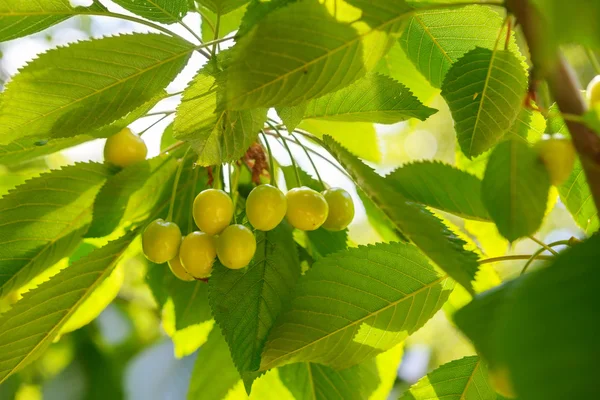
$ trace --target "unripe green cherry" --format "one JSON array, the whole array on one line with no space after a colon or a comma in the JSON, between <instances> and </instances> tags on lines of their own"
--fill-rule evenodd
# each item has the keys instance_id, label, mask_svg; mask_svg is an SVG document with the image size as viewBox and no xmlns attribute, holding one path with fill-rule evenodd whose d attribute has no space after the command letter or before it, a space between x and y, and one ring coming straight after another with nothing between
<instances>
[{"instance_id":1,"label":"unripe green cherry","mask_svg":"<svg viewBox=\"0 0 600 400\"><path fill-rule=\"evenodd\" d=\"M198 279L207 277L211 274L213 265L216 255L216 241L215 237L203 232L196 231L189 234L183 239L179 253L181 263L186 271L193 277Z\"/></svg>"},{"instance_id":2,"label":"unripe green cherry","mask_svg":"<svg viewBox=\"0 0 600 400\"><path fill-rule=\"evenodd\" d=\"M179 254L169 261L168 264L171 271L177 278L183 281L193 281L196 279L188 273L183 266L180 260Z\"/></svg>"},{"instance_id":3,"label":"unripe green cherry","mask_svg":"<svg viewBox=\"0 0 600 400\"><path fill-rule=\"evenodd\" d=\"M590 82L588 86L586 91L588 100L591 108L600 105L600 74L593 79Z\"/></svg>"},{"instance_id":4,"label":"unripe green cherry","mask_svg":"<svg viewBox=\"0 0 600 400\"><path fill-rule=\"evenodd\" d=\"M571 140L563 138L553 138L541 141L536 144L537 150L540 158L543 162L548 172L552 184L558 186L565 182L573 171L576 155L575 149L572 144Z\"/></svg>"},{"instance_id":5,"label":"unripe green cherry","mask_svg":"<svg viewBox=\"0 0 600 400\"><path fill-rule=\"evenodd\" d=\"M256 240L254 235L250 229L242 225L236 224L226 228L219 237L217 241L217 254L221 263L228 268L233 269L240 269L248 265L254 256L256 249Z\"/></svg>"},{"instance_id":6,"label":"unripe green cherry","mask_svg":"<svg viewBox=\"0 0 600 400\"><path fill-rule=\"evenodd\" d=\"M328 204L329 210L328 216L323 226L326 229L332 231L340 231L345 229L353 220L355 213L354 204L352 198L348 192L341 188L333 188L326 190L322 193Z\"/></svg>"},{"instance_id":7,"label":"unripe green cherry","mask_svg":"<svg viewBox=\"0 0 600 400\"><path fill-rule=\"evenodd\" d=\"M489 368L488 373L489 378L491 385L497 393L501 395L506 398L513 399L517 398L508 370L505 366L500 368Z\"/></svg>"},{"instance_id":8,"label":"unripe green cherry","mask_svg":"<svg viewBox=\"0 0 600 400\"><path fill-rule=\"evenodd\" d=\"M149 224L144 231L142 235L142 245L145 256L151 261L155 263L165 263L177 256L181 242L181 232L177 224L171 222L167 222L162 219L157 219Z\"/></svg>"},{"instance_id":9,"label":"unripe green cherry","mask_svg":"<svg viewBox=\"0 0 600 400\"><path fill-rule=\"evenodd\" d=\"M286 216L291 225L299 230L310 231L318 229L326 220L328 216L329 210L328 204L323 195L307 187L292 188L286 195L287 203L287 211Z\"/></svg>"},{"instance_id":10,"label":"unripe green cherry","mask_svg":"<svg viewBox=\"0 0 600 400\"><path fill-rule=\"evenodd\" d=\"M230 223L234 212L234 208L232 200L224 191L215 189L207 189L198 194L193 203L193 216L196 224L200 230L208 234L213 235L221 233Z\"/></svg>"},{"instance_id":11,"label":"unripe green cherry","mask_svg":"<svg viewBox=\"0 0 600 400\"><path fill-rule=\"evenodd\" d=\"M104 157L106 162L110 163L123 168L146 159L147 153L147 147L143 140L132 132L129 128L125 128L118 133L109 137L105 143L104 152Z\"/></svg>"},{"instance_id":12,"label":"unripe green cherry","mask_svg":"<svg viewBox=\"0 0 600 400\"><path fill-rule=\"evenodd\" d=\"M255 228L262 231L269 231L273 229L282 221L286 214L287 206L286 197L280 190L273 186L267 184L258 186L251 191L247 198L246 205L246 214L250 223Z\"/></svg>"}]
</instances>

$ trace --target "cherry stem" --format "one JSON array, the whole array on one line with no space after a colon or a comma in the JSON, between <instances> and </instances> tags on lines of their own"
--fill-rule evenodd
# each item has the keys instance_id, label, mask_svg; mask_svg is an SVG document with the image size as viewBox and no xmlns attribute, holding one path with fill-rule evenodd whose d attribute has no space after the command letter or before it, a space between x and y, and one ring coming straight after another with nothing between
<instances>
[{"instance_id":1,"label":"cherry stem","mask_svg":"<svg viewBox=\"0 0 600 400\"><path fill-rule=\"evenodd\" d=\"M528 238L540 245L544 250L546 250L555 255L558 255L558 251L557 253L554 249L552 249L550 245L547 245L542 241L538 239L533 236L528 236Z\"/></svg>"},{"instance_id":2,"label":"cherry stem","mask_svg":"<svg viewBox=\"0 0 600 400\"><path fill-rule=\"evenodd\" d=\"M263 140L267 149L269 159L270 177L270 181L271 185L277 187L275 176L274 161L270 145L268 141L268 139L264 131L265 130L261 130L261 134L263 138Z\"/></svg>"},{"instance_id":3,"label":"cherry stem","mask_svg":"<svg viewBox=\"0 0 600 400\"><path fill-rule=\"evenodd\" d=\"M180 164L178 166L174 182L170 203L167 219L167 222L171 221L173 214L174 205L178 186L180 178L187 155L191 148L191 145L185 152L183 156L179 161Z\"/></svg>"},{"instance_id":4,"label":"cherry stem","mask_svg":"<svg viewBox=\"0 0 600 400\"><path fill-rule=\"evenodd\" d=\"M167 114L163 116L146 128L139 133L138 136L141 136L148 131L171 115L172 114ZM153 115L147 115L143 117L151 116Z\"/></svg>"},{"instance_id":5,"label":"cherry stem","mask_svg":"<svg viewBox=\"0 0 600 400\"><path fill-rule=\"evenodd\" d=\"M234 207L234 211L233 215L234 219L234 223L237 224L237 215L236 211L237 207L237 194L238 178L237 169L234 163L229 163L229 182L230 194Z\"/></svg>"},{"instance_id":6,"label":"cherry stem","mask_svg":"<svg viewBox=\"0 0 600 400\"><path fill-rule=\"evenodd\" d=\"M194 167L194 172L193 183L191 187L191 203L193 203L197 184L197 181L199 173L199 169L196 167ZM193 207L190 207L189 211L188 224L188 232L190 233L194 231L193 212Z\"/></svg>"},{"instance_id":7,"label":"cherry stem","mask_svg":"<svg viewBox=\"0 0 600 400\"><path fill-rule=\"evenodd\" d=\"M220 27L221 17L220 13L217 13L216 22L214 32L214 40L216 41L219 37L219 33ZM218 42L215 42L212 48L211 56L213 57L216 55Z\"/></svg>"},{"instance_id":8,"label":"cherry stem","mask_svg":"<svg viewBox=\"0 0 600 400\"><path fill-rule=\"evenodd\" d=\"M506 261L523 260L527 260L531 258L532 255L510 255L508 256L504 256L492 258L485 259L479 261L479 264L493 263L497 262ZM539 256L538 259L545 260L549 260L555 257L553 256Z\"/></svg>"},{"instance_id":9,"label":"cherry stem","mask_svg":"<svg viewBox=\"0 0 600 400\"><path fill-rule=\"evenodd\" d=\"M213 187L213 188L220 189L222 188L221 181L221 165L216 165L214 168Z\"/></svg>"},{"instance_id":10,"label":"cherry stem","mask_svg":"<svg viewBox=\"0 0 600 400\"><path fill-rule=\"evenodd\" d=\"M549 251L558 256L558 252L551 248L555 246L564 245L570 246L571 242L568 240L562 240L560 241L556 241L544 246L539 249L533 254L531 256L527 261L520 274L523 275L527 270L532 263L537 259L542 259L543 256L539 256L545 251Z\"/></svg>"},{"instance_id":11,"label":"cherry stem","mask_svg":"<svg viewBox=\"0 0 600 400\"><path fill-rule=\"evenodd\" d=\"M321 185L324 191L326 187L315 164L309 153L307 149L293 133L289 133L295 141L304 151L311 164L311 165L314 170Z\"/></svg>"},{"instance_id":12,"label":"cherry stem","mask_svg":"<svg viewBox=\"0 0 600 400\"><path fill-rule=\"evenodd\" d=\"M585 50L588 57L594 69L597 74L600 74L600 62L597 57L593 50L589 48L586 48Z\"/></svg>"},{"instance_id":13,"label":"cherry stem","mask_svg":"<svg viewBox=\"0 0 600 400\"><path fill-rule=\"evenodd\" d=\"M291 151L285 139L277 127L273 125L270 121L267 121L267 124L276 132L282 143L289 155L295 174L298 184L298 186L302 186L302 182L300 176L298 167Z\"/></svg>"}]
</instances>

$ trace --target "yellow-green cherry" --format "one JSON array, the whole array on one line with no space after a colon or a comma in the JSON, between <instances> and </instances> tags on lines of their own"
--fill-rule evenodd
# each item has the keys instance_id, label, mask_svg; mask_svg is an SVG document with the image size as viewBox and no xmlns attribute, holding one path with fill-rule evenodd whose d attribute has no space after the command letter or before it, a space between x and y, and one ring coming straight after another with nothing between
<instances>
[{"instance_id":1,"label":"yellow-green cherry","mask_svg":"<svg viewBox=\"0 0 600 400\"><path fill-rule=\"evenodd\" d=\"M165 263L177 256L181 242L181 232L177 224L171 222L167 222L162 219L157 219L149 224L144 231L142 235L142 243L143 251L147 259L155 263Z\"/></svg>"},{"instance_id":2,"label":"yellow-green cherry","mask_svg":"<svg viewBox=\"0 0 600 400\"><path fill-rule=\"evenodd\" d=\"M196 224L201 231L211 235L215 235L220 233L230 224L234 211L233 203L230 197L224 191L215 189L207 189L198 194L193 203L193 216Z\"/></svg>"},{"instance_id":3,"label":"yellow-green cherry","mask_svg":"<svg viewBox=\"0 0 600 400\"><path fill-rule=\"evenodd\" d=\"M251 191L247 198L246 205L246 214L250 223L255 229L263 231L269 231L273 229L282 221L286 214L287 208L287 203L285 195L277 188L266 184L258 186Z\"/></svg>"},{"instance_id":4,"label":"yellow-green cherry","mask_svg":"<svg viewBox=\"0 0 600 400\"><path fill-rule=\"evenodd\" d=\"M105 143L104 152L104 158L106 162L110 163L123 168L141 161L145 160L147 155L147 147L143 140L132 132L129 128L125 128L118 133L109 137Z\"/></svg>"},{"instance_id":5,"label":"yellow-green cherry","mask_svg":"<svg viewBox=\"0 0 600 400\"><path fill-rule=\"evenodd\" d=\"M287 210L286 217L292 226L300 230L307 231L315 230L322 226L328 217L329 209L328 204L323 195L307 187L292 188L286 195L287 203Z\"/></svg>"},{"instance_id":6,"label":"yellow-green cherry","mask_svg":"<svg viewBox=\"0 0 600 400\"><path fill-rule=\"evenodd\" d=\"M348 192L341 188L333 188L326 190L322 193L328 204L329 210L328 216L323 225L324 228L331 231L340 231L345 229L353 220L355 213L354 204L352 198Z\"/></svg>"},{"instance_id":7,"label":"yellow-green cherry","mask_svg":"<svg viewBox=\"0 0 600 400\"><path fill-rule=\"evenodd\" d=\"M183 266L180 260L179 254L169 261L168 264L171 271L177 278L183 281L193 281L196 279L188 273Z\"/></svg>"},{"instance_id":8,"label":"yellow-green cherry","mask_svg":"<svg viewBox=\"0 0 600 400\"><path fill-rule=\"evenodd\" d=\"M590 81L586 91L588 100L591 107L595 107L600 105L600 74Z\"/></svg>"},{"instance_id":9,"label":"yellow-green cherry","mask_svg":"<svg viewBox=\"0 0 600 400\"><path fill-rule=\"evenodd\" d=\"M242 225L236 224L226 228L218 238L217 243L217 254L221 263L228 268L233 269L240 269L248 265L254 256L256 249L256 240L254 235L250 229Z\"/></svg>"},{"instance_id":10,"label":"yellow-green cherry","mask_svg":"<svg viewBox=\"0 0 600 400\"><path fill-rule=\"evenodd\" d=\"M210 276L216 256L216 240L213 236L203 232L196 231L189 234L183 239L179 253L179 258L184 269L192 276L197 279L205 278Z\"/></svg>"},{"instance_id":11,"label":"yellow-green cherry","mask_svg":"<svg viewBox=\"0 0 600 400\"><path fill-rule=\"evenodd\" d=\"M556 186L563 184L569 177L573 170L576 157L576 152L570 139L563 138L552 138L540 141L536 145L538 153L548 172L552 184Z\"/></svg>"}]
</instances>

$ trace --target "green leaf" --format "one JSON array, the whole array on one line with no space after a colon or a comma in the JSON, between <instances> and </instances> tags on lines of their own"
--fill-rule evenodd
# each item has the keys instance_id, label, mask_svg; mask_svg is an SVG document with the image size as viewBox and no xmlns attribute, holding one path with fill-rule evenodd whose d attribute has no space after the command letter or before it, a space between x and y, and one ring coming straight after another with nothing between
<instances>
[{"instance_id":1,"label":"green leaf","mask_svg":"<svg viewBox=\"0 0 600 400\"><path fill-rule=\"evenodd\" d=\"M442 86L442 95L448 103L454 120L459 144L463 153L470 158L479 155L494 146L503 136L513 124L520 111L527 86L527 75L521 62L512 52L504 50L496 51L480 48L476 48L468 53L452 66L448 73Z\"/></svg>"},{"instance_id":2,"label":"green leaf","mask_svg":"<svg viewBox=\"0 0 600 400\"><path fill-rule=\"evenodd\" d=\"M240 7L233 11L225 15L220 15L219 30L218 38L222 38L226 36L239 28L240 25L247 8L245 7ZM214 28L216 27L217 14L216 14L207 8L202 8L202 22L201 26L202 40L206 42L211 41L215 38Z\"/></svg>"},{"instance_id":3,"label":"green leaf","mask_svg":"<svg viewBox=\"0 0 600 400\"><path fill-rule=\"evenodd\" d=\"M484 361L479 356L470 356L444 364L420 380L407 391L399 400L436 400L440 399L473 400L494 400L499 397L490 385L488 379L488 369Z\"/></svg>"},{"instance_id":4,"label":"green leaf","mask_svg":"<svg viewBox=\"0 0 600 400\"><path fill-rule=\"evenodd\" d=\"M180 22L186 14L188 10L188 4L187 0L114 0L114 2L127 10L144 18L154 21L166 24Z\"/></svg>"},{"instance_id":5,"label":"green leaf","mask_svg":"<svg viewBox=\"0 0 600 400\"><path fill-rule=\"evenodd\" d=\"M597 231L600 227L600 221L598 217L598 212L593 201L592 195L584 172L580 161L578 160L575 165L573 171L565 183L558 187L561 200L569 211L577 224L586 234L590 235Z\"/></svg>"},{"instance_id":6,"label":"green leaf","mask_svg":"<svg viewBox=\"0 0 600 400\"><path fill-rule=\"evenodd\" d=\"M75 136L106 125L126 115L159 94L184 66L193 50L193 45L180 39L158 34L131 34L76 43L69 46L55 49L41 55L21 70L6 87L0 103L0 144L5 144L30 135L41 138Z\"/></svg>"},{"instance_id":7,"label":"green leaf","mask_svg":"<svg viewBox=\"0 0 600 400\"><path fill-rule=\"evenodd\" d=\"M92 207L94 198L106 180L114 172L112 168L101 164L89 163L70 166L44 174L25 183L12 191L0 200L0 297L4 297L11 291L30 281L47 268L70 254L78 245L87 230L92 219Z\"/></svg>"},{"instance_id":8,"label":"green leaf","mask_svg":"<svg viewBox=\"0 0 600 400\"><path fill-rule=\"evenodd\" d=\"M119 260L137 233L132 232L83 258L38 287L25 294L23 298L14 305L12 309L3 315L0 319L0 325L3 329L0 333L0 384L8 377L35 359L54 339L68 320L103 281L111 274Z\"/></svg>"},{"instance_id":9,"label":"green leaf","mask_svg":"<svg viewBox=\"0 0 600 400\"><path fill-rule=\"evenodd\" d=\"M600 236L595 236L562 253L544 268L527 274L496 289L480 295L456 314L455 321L492 365L507 368L517 395L522 399L541 400L578 399L595 398L598 386L593 384L600 347L596 333L597 321L595 317L600 297L595 283L600 280L598 261L600 254Z\"/></svg>"},{"instance_id":10,"label":"green leaf","mask_svg":"<svg viewBox=\"0 0 600 400\"><path fill-rule=\"evenodd\" d=\"M540 112L531 110L526 107L522 107L513 125L505 135L505 138L519 137L532 144L533 144L540 140L542 137L546 128L546 120Z\"/></svg>"},{"instance_id":11,"label":"green leaf","mask_svg":"<svg viewBox=\"0 0 600 400\"><path fill-rule=\"evenodd\" d=\"M197 0L201 5L206 7L215 13L223 15L228 13L242 6L251 0Z\"/></svg>"},{"instance_id":12,"label":"green leaf","mask_svg":"<svg viewBox=\"0 0 600 400\"><path fill-rule=\"evenodd\" d=\"M387 183L394 188L408 199L419 203L469 219L489 220L489 216L481 198L481 181L475 176L449 165L438 162L422 161L404 165L386 177Z\"/></svg>"},{"instance_id":13,"label":"green leaf","mask_svg":"<svg viewBox=\"0 0 600 400\"><path fill-rule=\"evenodd\" d=\"M303 103L295 106L285 107L277 107L276 110L278 115L289 132L295 130L302 121L308 104L307 103Z\"/></svg>"},{"instance_id":14,"label":"green leaf","mask_svg":"<svg viewBox=\"0 0 600 400\"><path fill-rule=\"evenodd\" d=\"M539 228L544 218L550 186L550 179L547 171L538 157L537 152L519 139L514 138L500 144L495 148L490 156L482 184L482 198L490 215L496 224L500 233L511 242L515 240L535 233Z\"/></svg>"},{"instance_id":15,"label":"green leaf","mask_svg":"<svg viewBox=\"0 0 600 400\"><path fill-rule=\"evenodd\" d=\"M337 398L347 400L365 400L377 387L379 378L375 358L371 358L363 363L340 371L315 363L303 362L284 366L279 369L280 378L293 395L296 400L325 400Z\"/></svg>"},{"instance_id":16,"label":"green leaf","mask_svg":"<svg viewBox=\"0 0 600 400\"><path fill-rule=\"evenodd\" d=\"M268 232L256 231L257 247L254 259L245 270L231 270L217 263L209 280L210 294L210 302L216 322L220 326L232 352L232 356L238 370L242 376L259 369L261 353L269 331L284 306L287 302L300 275L300 266L290 226L285 223Z\"/></svg>"},{"instance_id":17,"label":"green leaf","mask_svg":"<svg viewBox=\"0 0 600 400\"><path fill-rule=\"evenodd\" d=\"M96 2L89 7L72 7L70 0L42 0L34 1L12 0L3 0L0 4L0 42L11 40L38 32L78 14L95 14L107 11L103 6Z\"/></svg>"},{"instance_id":18,"label":"green leaf","mask_svg":"<svg viewBox=\"0 0 600 400\"><path fill-rule=\"evenodd\" d=\"M267 113L267 109L259 109L243 111L235 111L221 110L217 108L220 75L212 64L201 70L190 85L185 91L174 122L174 135L177 139L190 141L198 156L197 164L204 166L215 165L235 160L243 156L251 144L255 142L259 131L263 126Z\"/></svg>"},{"instance_id":19,"label":"green leaf","mask_svg":"<svg viewBox=\"0 0 600 400\"><path fill-rule=\"evenodd\" d=\"M407 56L417 68L434 87L441 88L446 75L454 63L465 54L476 47L493 50L498 36L504 37L501 31L504 19L496 12L488 7L474 5L457 9L437 9L417 12L410 20L399 41ZM513 38L511 48L516 49Z\"/></svg>"},{"instance_id":20,"label":"green leaf","mask_svg":"<svg viewBox=\"0 0 600 400\"><path fill-rule=\"evenodd\" d=\"M403 85L391 78L380 74L370 74L347 87L308 102L303 117L307 119L323 119L333 121L368 122L387 124L392 124L412 118L416 118L423 121L436 112L436 110L425 106Z\"/></svg>"},{"instance_id":21,"label":"green leaf","mask_svg":"<svg viewBox=\"0 0 600 400\"><path fill-rule=\"evenodd\" d=\"M262 357L261 370L296 362L317 362L340 370L357 364L402 342L406 337L419 328L438 311L452 290L454 283L445 275L439 274L417 248L409 244L391 243L352 249L336 253L317 262L299 281L290 305L277 321L271 332Z\"/></svg>"},{"instance_id":22,"label":"green leaf","mask_svg":"<svg viewBox=\"0 0 600 400\"><path fill-rule=\"evenodd\" d=\"M383 212L396 228L419 248L422 252L447 273L470 292L473 293L472 283L478 270L477 255L464 249L465 242L459 238L445 226L442 222L421 206L409 201L369 167L361 162L329 137L324 137L326 147L330 152L346 170L357 184L365 193Z\"/></svg>"},{"instance_id":23,"label":"green leaf","mask_svg":"<svg viewBox=\"0 0 600 400\"><path fill-rule=\"evenodd\" d=\"M187 399L189 400L216 399L223 399L234 386L240 380L240 376L236 369L230 354L228 346L223 336L218 328L214 328L209 335L207 342L200 348L190 380L190 384Z\"/></svg>"},{"instance_id":24,"label":"green leaf","mask_svg":"<svg viewBox=\"0 0 600 400\"><path fill-rule=\"evenodd\" d=\"M363 14L359 10L344 3L339 4L337 20L333 15L336 10L333 4L322 4L316 0L307 0L290 3L271 12L261 19L248 33L241 37L235 46L232 64L227 71L227 91L226 100L227 108L234 109L279 106L292 106L343 88L373 69L392 43L388 34L399 30L406 15L410 10L408 6L396 7L393 13ZM378 5L366 7L371 11L378 11ZM263 62L265 58L270 59L268 63Z\"/></svg>"}]
</instances>

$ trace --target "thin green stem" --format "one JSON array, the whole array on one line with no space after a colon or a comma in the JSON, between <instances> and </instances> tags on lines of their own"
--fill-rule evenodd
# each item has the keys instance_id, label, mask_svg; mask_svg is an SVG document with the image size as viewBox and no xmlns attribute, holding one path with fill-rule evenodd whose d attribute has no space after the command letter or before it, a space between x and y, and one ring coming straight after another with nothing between
<instances>
[{"instance_id":1,"label":"thin green stem","mask_svg":"<svg viewBox=\"0 0 600 400\"><path fill-rule=\"evenodd\" d=\"M214 165L213 178L213 188L217 189L221 189L222 188L221 183L221 165L216 165L215 167Z\"/></svg>"},{"instance_id":2,"label":"thin green stem","mask_svg":"<svg viewBox=\"0 0 600 400\"><path fill-rule=\"evenodd\" d=\"M154 122L149 126L143 130L137 135L140 136L141 136L149 130L167 118L172 114L167 114L165 115Z\"/></svg>"},{"instance_id":3,"label":"thin green stem","mask_svg":"<svg viewBox=\"0 0 600 400\"><path fill-rule=\"evenodd\" d=\"M588 57L596 73L596 74L600 74L600 62L592 49L586 47L585 50Z\"/></svg>"},{"instance_id":4,"label":"thin green stem","mask_svg":"<svg viewBox=\"0 0 600 400\"><path fill-rule=\"evenodd\" d=\"M220 13L217 13L215 28L214 33L214 38L215 40L219 38L219 33L220 27L221 17ZM213 46L211 54L213 58L216 54L217 50L217 44L216 42Z\"/></svg>"},{"instance_id":5,"label":"thin green stem","mask_svg":"<svg viewBox=\"0 0 600 400\"><path fill-rule=\"evenodd\" d=\"M142 118L154 116L164 115L166 114L170 115L176 112L175 110L171 110L169 111L165 111L148 113L143 116Z\"/></svg>"},{"instance_id":6,"label":"thin green stem","mask_svg":"<svg viewBox=\"0 0 600 400\"><path fill-rule=\"evenodd\" d=\"M276 187L277 187L277 182L276 184L275 176L274 161L272 153L271 148L264 130L261 130L261 135L263 136L263 140L267 149L269 159L270 177L270 184Z\"/></svg>"},{"instance_id":7,"label":"thin green stem","mask_svg":"<svg viewBox=\"0 0 600 400\"><path fill-rule=\"evenodd\" d=\"M200 36L190 27L182 21L180 21L179 24L185 29L197 40L201 43L203 43L203 42Z\"/></svg>"},{"instance_id":8,"label":"thin green stem","mask_svg":"<svg viewBox=\"0 0 600 400\"><path fill-rule=\"evenodd\" d=\"M178 166L175 178L171 197L168 214L167 221L171 221L173 214L174 205L178 186L180 178L187 155L192 147L188 147L183 156Z\"/></svg>"},{"instance_id":9,"label":"thin green stem","mask_svg":"<svg viewBox=\"0 0 600 400\"><path fill-rule=\"evenodd\" d=\"M160 155L170 153L168 152L172 151L185 144L187 142L181 141L180 141L173 144L160 152Z\"/></svg>"},{"instance_id":10,"label":"thin green stem","mask_svg":"<svg viewBox=\"0 0 600 400\"><path fill-rule=\"evenodd\" d=\"M267 121L267 124L276 132L278 136L281 140L290 158L295 174L298 184L298 186L302 186L302 182L300 176L298 167L291 151L285 139L277 127L276 127L269 121Z\"/></svg>"},{"instance_id":11,"label":"thin green stem","mask_svg":"<svg viewBox=\"0 0 600 400\"><path fill-rule=\"evenodd\" d=\"M480 264L492 263L506 261L523 260L527 260L532 256L530 255L510 255L508 256L504 256L480 260L479 263ZM538 259L549 260L553 258L555 256L539 256Z\"/></svg>"},{"instance_id":12,"label":"thin green stem","mask_svg":"<svg viewBox=\"0 0 600 400\"><path fill-rule=\"evenodd\" d=\"M570 240L559 240L561 241L556 241L544 246L539 249L533 254L531 256L527 261L520 274L523 275L534 261L538 259L542 259L542 256L539 255L546 251L551 251L553 254L558 255L558 252L550 248L552 247L561 245L565 245L569 246L571 244Z\"/></svg>"},{"instance_id":13,"label":"thin green stem","mask_svg":"<svg viewBox=\"0 0 600 400\"><path fill-rule=\"evenodd\" d=\"M542 241L538 239L533 236L528 236L530 239L538 244L545 250L546 250L555 255L558 255L558 252L557 252L548 245L547 245Z\"/></svg>"},{"instance_id":14,"label":"thin green stem","mask_svg":"<svg viewBox=\"0 0 600 400\"><path fill-rule=\"evenodd\" d=\"M327 189L320 175L319 171L316 166L307 149L293 133L289 134L293 137L296 142L304 151L311 164L312 167L315 172L318 179L323 189L323 190Z\"/></svg>"},{"instance_id":15,"label":"thin green stem","mask_svg":"<svg viewBox=\"0 0 600 400\"><path fill-rule=\"evenodd\" d=\"M118 13L110 12L99 12L95 13L87 13L84 15L97 16L103 16L121 19L141 24L162 32L170 36L175 37L181 38L183 40L187 41L186 39L168 29L161 26L152 22L136 17Z\"/></svg>"},{"instance_id":16,"label":"thin green stem","mask_svg":"<svg viewBox=\"0 0 600 400\"><path fill-rule=\"evenodd\" d=\"M199 168L195 167L194 168L194 173L193 182L191 188L191 203L193 203L195 195L196 185L197 187L197 181L199 173ZM190 233L194 231L193 211L193 207L189 207L188 224L188 233Z\"/></svg>"},{"instance_id":17,"label":"thin green stem","mask_svg":"<svg viewBox=\"0 0 600 400\"><path fill-rule=\"evenodd\" d=\"M201 8L196 7L196 9L201 16L203 18L201 19L202 23L206 22L213 33L213 35L215 31L215 27L205 13L205 12L200 9Z\"/></svg>"}]
</instances>

